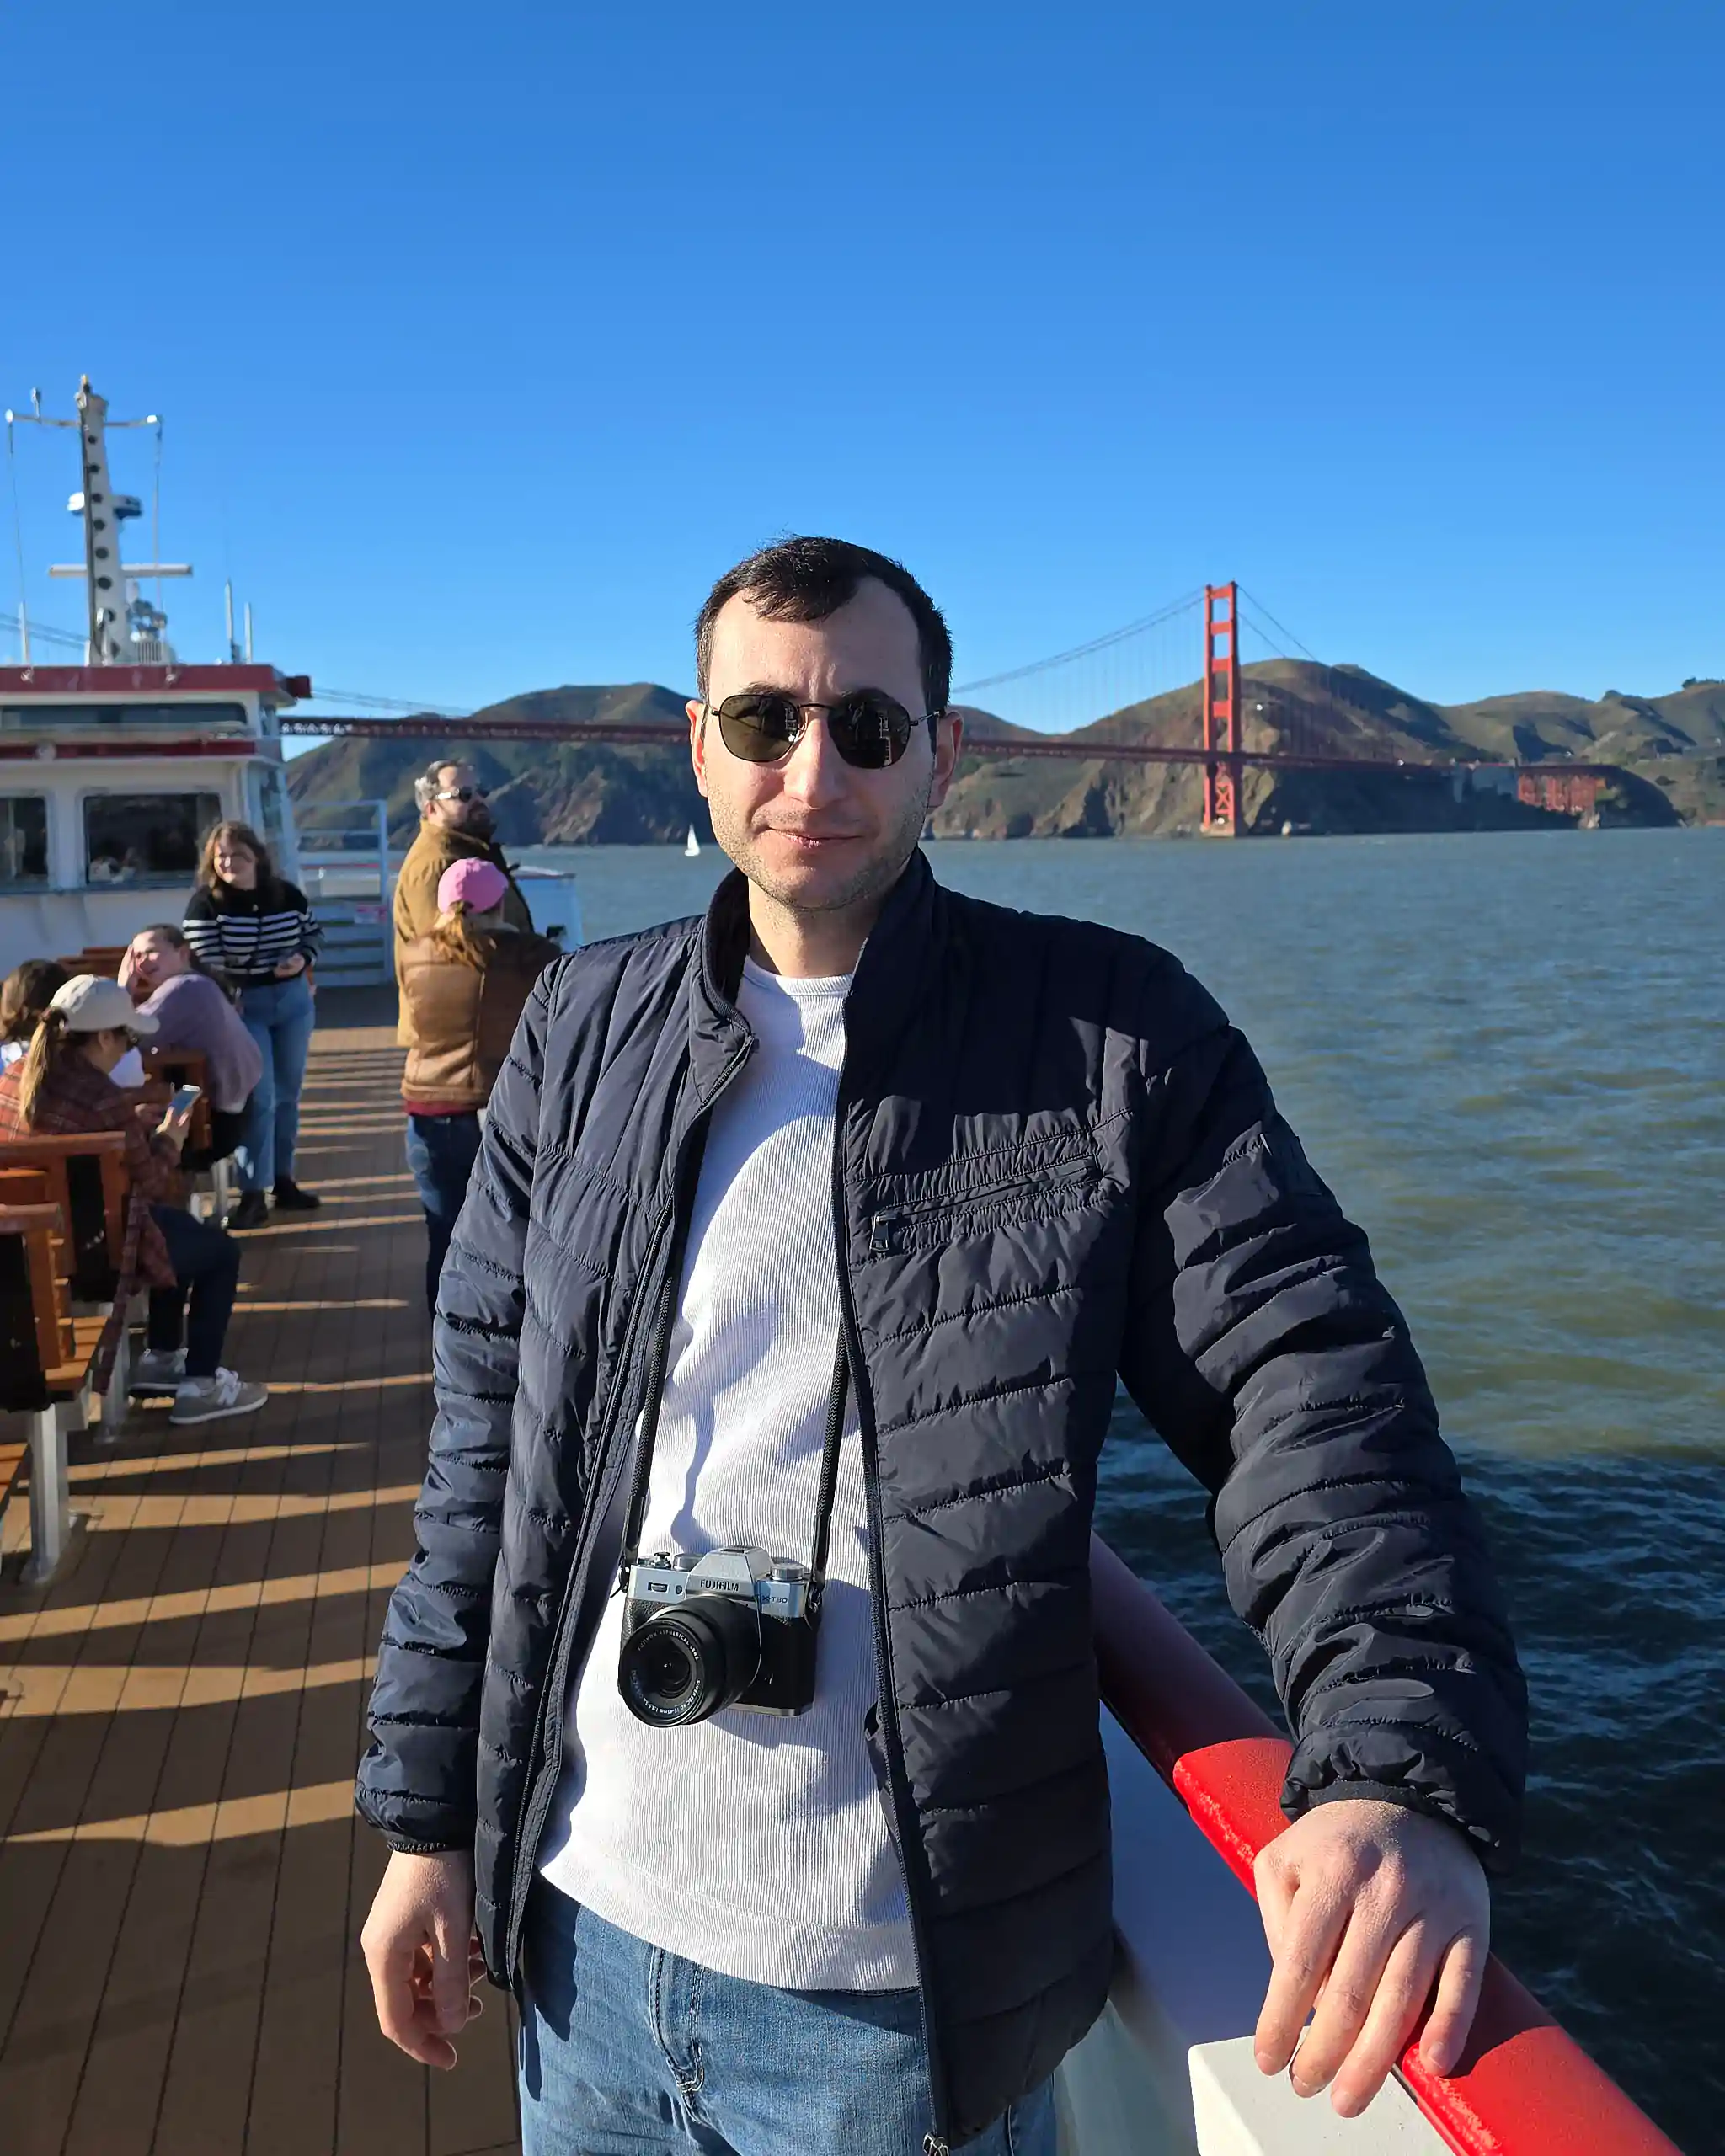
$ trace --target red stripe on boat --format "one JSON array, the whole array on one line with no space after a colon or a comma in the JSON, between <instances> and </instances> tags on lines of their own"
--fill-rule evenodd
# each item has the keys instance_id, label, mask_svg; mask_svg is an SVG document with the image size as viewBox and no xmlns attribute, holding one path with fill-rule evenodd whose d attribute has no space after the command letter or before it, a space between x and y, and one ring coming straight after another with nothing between
<instances>
[{"instance_id":1,"label":"red stripe on boat","mask_svg":"<svg viewBox=\"0 0 1725 2156\"><path fill-rule=\"evenodd\" d=\"M1093 1538L1092 1574L1097 1651L1103 1699L1119 1723L1184 1803L1194 1822L1249 1891L1257 1854L1287 1825L1279 1801L1292 1746L1108 1545ZM1489 1959L1467 2051L1455 2074L1439 2077L1420 2063L1416 2038L1399 2062L1397 2074L1442 2139L1463 2156L1680 2156L1680 2153L1493 1956Z\"/></svg>"}]
</instances>

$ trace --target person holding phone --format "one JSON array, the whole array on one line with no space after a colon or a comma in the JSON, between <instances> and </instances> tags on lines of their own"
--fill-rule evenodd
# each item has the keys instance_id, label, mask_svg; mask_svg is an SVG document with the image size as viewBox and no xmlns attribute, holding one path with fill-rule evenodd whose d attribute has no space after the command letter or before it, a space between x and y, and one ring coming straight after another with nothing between
<instances>
[{"instance_id":1,"label":"person holding phone","mask_svg":"<svg viewBox=\"0 0 1725 2156\"><path fill-rule=\"evenodd\" d=\"M153 1129L147 1132L136 1102L112 1075L140 1041L156 1034L156 1020L133 1007L128 993L115 980L79 974L55 993L23 1059L0 1072L0 1138L121 1131L130 1184L148 1207L139 1240L136 1278L149 1291L147 1349L136 1365L131 1389L134 1395L173 1395L169 1421L182 1426L253 1412L264 1404L267 1387L244 1380L220 1362L239 1275L239 1246L221 1229L195 1219L177 1203L179 1160L185 1139L192 1102L177 1097Z\"/></svg>"}]
</instances>

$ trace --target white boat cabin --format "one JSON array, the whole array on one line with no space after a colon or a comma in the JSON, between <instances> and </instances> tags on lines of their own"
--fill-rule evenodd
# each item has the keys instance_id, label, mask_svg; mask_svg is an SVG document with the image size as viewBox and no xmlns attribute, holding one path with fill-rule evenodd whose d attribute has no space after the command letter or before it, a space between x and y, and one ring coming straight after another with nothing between
<instances>
[{"instance_id":1,"label":"white boat cabin","mask_svg":"<svg viewBox=\"0 0 1725 2156\"><path fill-rule=\"evenodd\" d=\"M0 974L30 956L58 956L126 942L136 928L154 919L176 919L192 886L201 835L218 817L239 818L259 830L286 875L297 879L300 867L276 721L279 712L310 691L310 682L259 664L0 667Z\"/></svg>"}]
</instances>

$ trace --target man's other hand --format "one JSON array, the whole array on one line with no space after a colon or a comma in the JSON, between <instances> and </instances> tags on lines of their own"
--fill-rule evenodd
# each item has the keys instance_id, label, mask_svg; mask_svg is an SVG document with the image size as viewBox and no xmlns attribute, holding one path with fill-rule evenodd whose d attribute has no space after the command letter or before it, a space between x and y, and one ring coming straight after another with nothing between
<instances>
[{"instance_id":1,"label":"man's other hand","mask_svg":"<svg viewBox=\"0 0 1725 2156\"><path fill-rule=\"evenodd\" d=\"M1371 1799L1335 1799L1314 1806L1262 1850L1254 1866L1258 1896L1274 1967L1254 2040L1257 2063L1266 2074L1288 2069L1296 2093L1311 2096L1332 2083L1332 2107L1346 2118L1365 2111L1404 2049L1437 1986L1421 2045L1421 2058L1437 2073L1451 2072L1462 2052L1477 2004L1489 1942L1489 1894L1483 1871L1458 1830L1409 1809ZM1314 2005L1316 2010L1302 2042L1301 2031Z\"/></svg>"},{"instance_id":2,"label":"man's other hand","mask_svg":"<svg viewBox=\"0 0 1725 2156\"><path fill-rule=\"evenodd\" d=\"M455 2039L482 2007L473 1989L484 1972L474 1926L472 1858L464 1852L415 1854L393 1853L361 1934L361 1946L372 1985L378 2021L383 2034L409 2056L426 2065L448 2070L456 2064Z\"/></svg>"}]
</instances>

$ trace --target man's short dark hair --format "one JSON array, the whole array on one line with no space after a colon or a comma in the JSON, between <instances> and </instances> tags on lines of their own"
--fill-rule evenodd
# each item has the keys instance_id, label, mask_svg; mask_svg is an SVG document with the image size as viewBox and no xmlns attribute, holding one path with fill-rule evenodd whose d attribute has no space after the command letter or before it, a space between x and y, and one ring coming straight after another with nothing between
<instances>
[{"instance_id":1,"label":"man's short dark hair","mask_svg":"<svg viewBox=\"0 0 1725 2156\"><path fill-rule=\"evenodd\" d=\"M696 620L697 694L706 700L713 630L718 614L730 599L741 594L760 615L768 619L808 622L825 620L850 601L865 578L878 580L902 600L916 624L926 711L930 716L945 712L950 692L953 653L949 632L940 610L902 564L867 547L830 537L794 536L753 554L718 578Z\"/></svg>"}]
</instances>

